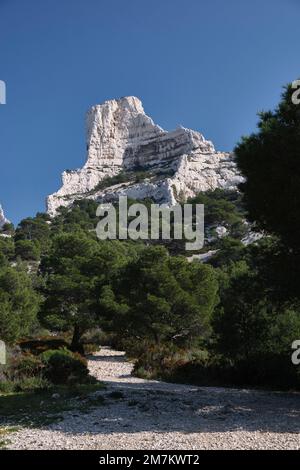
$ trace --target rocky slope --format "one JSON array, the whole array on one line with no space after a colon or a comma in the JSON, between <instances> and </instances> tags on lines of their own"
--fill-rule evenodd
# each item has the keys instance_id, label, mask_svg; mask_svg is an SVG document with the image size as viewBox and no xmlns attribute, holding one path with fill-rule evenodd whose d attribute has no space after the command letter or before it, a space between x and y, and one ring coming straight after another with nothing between
<instances>
[{"instance_id":1,"label":"rocky slope","mask_svg":"<svg viewBox=\"0 0 300 470\"><path fill-rule=\"evenodd\" d=\"M70 206L75 199L88 198L105 201L111 201L123 195L136 199L152 198L159 203L175 204L176 200L181 200L194 195L198 192L218 188L234 188L242 180L236 168L233 155L225 152L217 152L211 142L207 140L198 132L183 127L169 133L153 122L151 118L145 114L141 101L135 97L125 97L118 100L111 100L91 108L87 115L87 159L83 168L64 172L62 176L63 185L58 191L47 198L47 210L50 215L54 216L59 206ZM117 175L123 175L119 183Z\"/></svg>"}]
</instances>

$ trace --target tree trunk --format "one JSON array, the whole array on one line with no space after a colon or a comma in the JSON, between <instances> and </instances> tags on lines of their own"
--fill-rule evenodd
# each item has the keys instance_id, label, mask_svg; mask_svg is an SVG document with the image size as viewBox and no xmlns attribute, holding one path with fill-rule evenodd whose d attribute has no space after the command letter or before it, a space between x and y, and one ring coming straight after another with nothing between
<instances>
[{"instance_id":1,"label":"tree trunk","mask_svg":"<svg viewBox=\"0 0 300 470\"><path fill-rule=\"evenodd\" d=\"M70 351L81 353L79 354L84 354L84 350L83 346L80 342L80 340L82 333L80 327L77 325L75 325L74 328L73 336L70 348L72 350Z\"/></svg>"}]
</instances>

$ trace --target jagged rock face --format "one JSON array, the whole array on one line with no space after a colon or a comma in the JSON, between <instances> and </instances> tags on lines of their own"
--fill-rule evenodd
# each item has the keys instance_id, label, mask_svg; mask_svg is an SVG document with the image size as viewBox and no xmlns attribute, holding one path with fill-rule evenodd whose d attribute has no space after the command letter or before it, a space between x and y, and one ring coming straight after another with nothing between
<instances>
[{"instance_id":1,"label":"jagged rock face","mask_svg":"<svg viewBox=\"0 0 300 470\"><path fill-rule=\"evenodd\" d=\"M84 168L72 171L65 171L62 176L63 185L60 190L47 198L47 211L54 216L59 206L70 206L75 199L88 198L107 201L116 199L120 195L127 195L132 198L139 199L150 197L157 202L173 205L177 201L193 196L199 192L219 188L235 188L242 179L237 170L233 155L229 153L217 152L211 142L206 140L200 133L189 129L181 128L171 132L167 132L157 125L145 114L141 101L135 97L126 97L119 100L112 100L93 107L87 114L87 159ZM145 174L144 180L137 183L130 178L121 184L109 186L109 178L124 172L130 174L142 169ZM104 180L108 182L105 188L98 189L99 183Z\"/></svg>"},{"instance_id":2,"label":"jagged rock face","mask_svg":"<svg viewBox=\"0 0 300 470\"><path fill-rule=\"evenodd\" d=\"M6 218L3 211L1 204L0 205L0 228L2 228L4 224L8 223L9 222Z\"/></svg>"}]
</instances>

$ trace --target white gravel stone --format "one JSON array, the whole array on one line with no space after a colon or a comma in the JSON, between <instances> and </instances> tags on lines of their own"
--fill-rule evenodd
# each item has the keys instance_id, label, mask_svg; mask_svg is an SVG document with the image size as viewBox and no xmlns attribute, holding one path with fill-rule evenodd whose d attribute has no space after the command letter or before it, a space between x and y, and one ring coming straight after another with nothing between
<instances>
[{"instance_id":1,"label":"white gravel stone","mask_svg":"<svg viewBox=\"0 0 300 470\"><path fill-rule=\"evenodd\" d=\"M89 358L89 367L92 374L98 379L106 382L107 389L96 392L95 396L102 395L105 399L104 404L97 407L88 413L70 411L65 413L63 421L36 429L25 428L10 436L9 449L83 449L116 450L140 449L144 450L229 449L300 449L300 395L295 393L267 392L263 391L182 385L143 380L131 376L132 363L126 361L124 353L104 348Z\"/></svg>"}]
</instances>

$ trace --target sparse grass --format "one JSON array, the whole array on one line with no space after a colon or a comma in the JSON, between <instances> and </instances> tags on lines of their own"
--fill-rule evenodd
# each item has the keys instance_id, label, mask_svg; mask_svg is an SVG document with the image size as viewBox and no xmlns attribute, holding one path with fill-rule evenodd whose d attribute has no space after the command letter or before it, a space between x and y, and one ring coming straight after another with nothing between
<instances>
[{"instance_id":1,"label":"sparse grass","mask_svg":"<svg viewBox=\"0 0 300 470\"><path fill-rule=\"evenodd\" d=\"M27 392L40 391L48 389L52 386L50 384L47 380L40 376L31 376L29 377L24 377L18 380L7 380L3 382L0 382L0 395L6 395L11 394L15 392Z\"/></svg>"},{"instance_id":2,"label":"sparse grass","mask_svg":"<svg viewBox=\"0 0 300 470\"><path fill-rule=\"evenodd\" d=\"M6 445L9 444L9 440L5 438L9 435L9 434L18 431L19 428L17 427L2 427L4 428L0 428L0 449L5 449Z\"/></svg>"},{"instance_id":3,"label":"sparse grass","mask_svg":"<svg viewBox=\"0 0 300 470\"><path fill-rule=\"evenodd\" d=\"M150 179L156 181L165 178L174 176L175 171L171 168L166 167L163 171L161 168L135 168L134 170L122 171L114 176L106 177L97 184L93 189L88 192L89 195L96 193L96 192L118 184L122 184L127 183L135 184L143 182L146 179Z\"/></svg>"},{"instance_id":4,"label":"sparse grass","mask_svg":"<svg viewBox=\"0 0 300 470\"><path fill-rule=\"evenodd\" d=\"M102 396L93 395L94 392L104 389L104 385L100 383L95 384L78 385L71 388L60 386L45 391L27 392L23 392L11 394L0 394L0 414L2 425L36 427L43 426L63 419L62 414L67 411L73 411L87 413L95 407L103 405L104 400ZM56 397L52 397L54 393ZM1 440L1 432L0 434L0 442Z\"/></svg>"}]
</instances>

